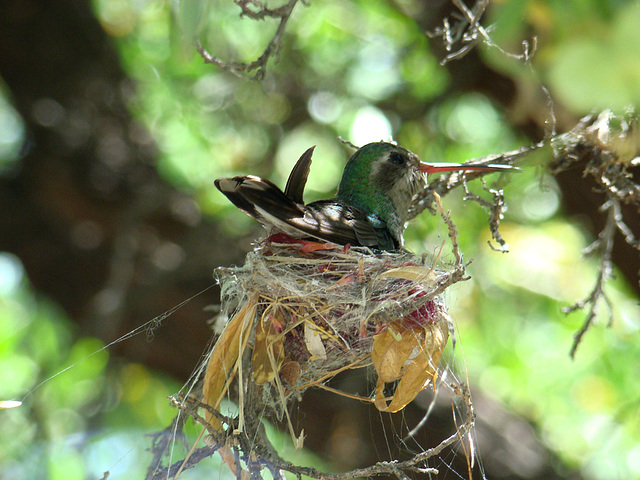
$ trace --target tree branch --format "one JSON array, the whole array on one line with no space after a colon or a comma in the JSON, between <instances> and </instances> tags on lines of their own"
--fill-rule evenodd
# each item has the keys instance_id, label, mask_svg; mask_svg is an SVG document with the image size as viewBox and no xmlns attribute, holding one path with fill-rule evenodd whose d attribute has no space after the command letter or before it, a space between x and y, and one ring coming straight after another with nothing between
<instances>
[{"instance_id":1,"label":"tree branch","mask_svg":"<svg viewBox=\"0 0 640 480\"><path fill-rule=\"evenodd\" d=\"M200 41L196 41L196 49L206 63L212 64L217 66L236 75L240 76L244 73L256 72L251 78L257 80L262 80L266 73L268 61L273 57L277 57L279 53L288 21L295 7L299 0L290 0L287 4L275 9L270 9L262 2L254 0L235 0L235 2L242 10L241 16L256 20L263 20L266 18L279 18L280 20L278 27L273 37L260 57L254 61L249 63L235 62L229 62L211 54L204 48Z\"/></svg>"}]
</instances>

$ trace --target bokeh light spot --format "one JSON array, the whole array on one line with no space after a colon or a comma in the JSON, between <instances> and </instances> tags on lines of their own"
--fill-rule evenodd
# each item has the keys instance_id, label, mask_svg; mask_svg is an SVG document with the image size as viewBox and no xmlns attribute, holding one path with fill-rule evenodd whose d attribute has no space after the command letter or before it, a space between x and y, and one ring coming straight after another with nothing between
<instances>
[{"instance_id":1,"label":"bokeh light spot","mask_svg":"<svg viewBox=\"0 0 640 480\"><path fill-rule=\"evenodd\" d=\"M383 112L376 108L368 106L359 110L353 123L351 131L351 137L354 144L361 146L373 142L390 139L392 134L392 129L391 124Z\"/></svg>"}]
</instances>

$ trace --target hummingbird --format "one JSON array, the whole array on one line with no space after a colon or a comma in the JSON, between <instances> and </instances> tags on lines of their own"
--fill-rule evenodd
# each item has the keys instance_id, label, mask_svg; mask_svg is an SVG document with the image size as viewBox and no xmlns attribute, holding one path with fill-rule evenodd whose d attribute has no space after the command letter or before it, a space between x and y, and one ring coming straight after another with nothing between
<instances>
[{"instance_id":1,"label":"hummingbird","mask_svg":"<svg viewBox=\"0 0 640 480\"><path fill-rule=\"evenodd\" d=\"M274 229L296 238L313 239L344 245L363 246L378 250L391 251L400 249L404 243L403 236L413 198L427 186L427 174L440 172L477 170L486 171L514 170L514 166L497 164L481 165L454 163L426 163L421 161L417 155L398 145L385 142L374 142L357 149L347 162L335 197L305 204L303 200L304 190L309 173L314 146L305 151L295 165L288 179L284 192L269 180L252 175L215 179L215 186L238 208L261 223L269 230Z\"/></svg>"}]
</instances>

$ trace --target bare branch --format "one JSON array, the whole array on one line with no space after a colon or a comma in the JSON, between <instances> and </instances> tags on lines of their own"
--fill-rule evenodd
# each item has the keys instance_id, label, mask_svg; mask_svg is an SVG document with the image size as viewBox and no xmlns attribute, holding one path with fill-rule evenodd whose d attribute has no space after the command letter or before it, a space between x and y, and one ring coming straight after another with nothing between
<instances>
[{"instance_id":1,"label":"bare branch","mask_svg":"<svg viewBox=\"0 0 640 480\"><path fill-rule=\"evenodd\" d=\"M457 431L433 448L424 451L405 461L382 461L368 467L337 473L324 472L311 467L298 466L281 458L269 445L266 437L258 433L265 430L259 418L253 412L249 412L245 420L247 428L242 432L229 428L224 432L217 432L225 439L194 450L187 460L180 460L167 467L155 469L148 480L173 479L177 471L194 467L198 463L223 448L231 448L236 458L236 466L241 466L240 461L245 463L253 478L259 478L260 470L266 468L277 478L282 478L281 471L290 472L299 478L303 475L320 480L349 480L360 477L372 477L392 474L399 480L407 480L408 476L405 472L421 472L435 475L439 471L428 466L426 462L466 436L472 427L474 422L472 413L468 415L464 423L458 427ZM187 405L174 398L172 403L182 411L189 414L199 423L206 425L204 418L195 413L194 408L198 406L206 408L204 404L196 401L193 405ZM236 473L240 474L241 470L239 467ZM231 422L237 424L237 418ZM211 431L210 425L206 428Z\"/></svg>"},{"instance_id":2,"label":"bare branch","mask_svg":"<svg viewBox=\"0 0 640 480\"><path fill-rule=\"evenodd\" d=\"M354 151L360 148L351 142L339 136L338 139L338 141L342 144L347 146L354 150Z\"/></svg>"},{"instance_id":3,"label":"bare branch","mask_svg":"<svg viewBox=\"0 0 640 480\"><path fill-rule=\"evenodd\" d=\"M167 467L159 468L153 471L153 475L147 476L147 480L167 480L175 477L178 472L193 468L202 460L211 456L220 448L216 446L206 446L195 449L187 460L180 460L175 462Z\"/></svg>"},{"instance_id":4,"label":"bare branch","mask_svg":"<svg viewBox=\"0 0 640 480\"><path fill-rule=\"evenodd\" d=\"M574 336L574 341L569 355L574 358L578 347L584 335L589 329L593 323L598 313L601 299L605 301L609 308L610 312L612 311L611 304L604 291L605 282L612 276L612 271L613 267L611 257L614 244L614 238L616 230L616 215L615 200L611 200L605 204L608 213L606 225L596 241L586 249L584 253L591 254L599 250L601 253L600 262L597 279L594 287L591 293L584 299L571 306L564 308L563 312L568 314L577 310L582 309L589 305L590 307L587 317L582 326ZM609 324L613 323L611 312Z\"/></svg>"},{"instance_id":5,"label":"bare branch","mask_svg":"<svg viewBox=\"0 0 640 480\"><path fill-rule=\"evenodd\" d=\"M204 48L200 41L196 41L196 49L206 63L216 65L222 69L239 76L255 71L255 73L251 78L257 80L261 80L265 77L268 61L273 57L277 57L279 53L288 21L295 7L299 0L290 0L287 4L275 9L270 9L262 2L255 0L235 0L235 2L241 9L241 16L254 20L263 20L267 18L280 19L278 27L273 37L260 57L251 63L233 62L229 62L211 54L208 50Z\"/></svg>"},{"instance_id":6,"label":"bare branch","mask_svg":"<svg viewBox=\"0 0 640 480\"><path fill-rule=\"evenodd\" d=\"M489 224L492 237L500 245L496 247L488 240L488 244L492 250L498 251L506 254L509 250L508 245L499 232L499 226L500 222L504 217L504 213L507 207L505 202L503 190L488 188L484 179L482 178L483 190L489 193L493 196L493 201L488 201L477 195L470 192L466 180L463 184L465 195L464 199L473 201L490 210Z\"/></svg>"},{"instance_id":7,"label":"bare branch","mask_svg":"<svg viewBox=\"0 0 640 480\"><path fill-rule=\"evenodd\" d=\"M622 205L627 205L627 214L631 215L640 213L640 186L628 169L634 167L640 145L640 134L637 115L631 110L620 116L605 110L599 114L586 116L569 132L554 137L551 142L555 157L550 166L551 172L555 174L576 167L582 168L583 175L593 179L607 199L600 209L607 212L606 223L597 240L585 249L585 254L599 253L600 257L598 276L594 288L586 298L563 310L566 314L589 306L587 317L580 330L576 333L571 353L573 358L583 337L595 320L601 300L605 302L611 311L611 304L604 291L605 282L612 276L614 243L616 233L620 231L626 243L640 251L640 242L623 217ZM609 325L613 321L610 315Z\"/></svg>"},{"instance_id":8,"label":"bare branch","mask_svg":"<svg viewBox=\"0 0 640 480\"><path fill-rule=\"evenodd\" d=\"M585 254L597 253L601 256L598 276L593 290L585 299L565 309L566 314L589 306L589 311L584 324L576 336L571 352L573 357L582 338L592 324L598 312L601 300L611 306L603 288L607 280L611 278L613 265L612 256L616 231L620 232L625 242L635 249L640 251L640 241L635 229L637 221L629 223L624 218L622 206L632 207L626 214L640 213L640 186L628 169L637 167L639 162L637 155L640 150L640 131L635 113L631 111L619 117L608 110L596 115L590 115L584 118L569 132L559 135L553 135L554 122L552 117L550 130L545 140L537 144L499 155L493 155L468 163L503 163L513 165L521 164L523 157L548 145L552 147L555 159L549 165L552 175L570 169L581 168L584 176L592 177L607 198L601 210L607 212L607 222L597 240L585 250ZM493 237L503 248L505 244L497 229L505 208L504 199L500 190L484 189L493 195L493 203L469 192L466 181L486 174L488 172L464 172L443 176L432 182L415 199L410 211L410 219L427 209L433 211L434 194L442 196L461 185L465 188L466 199L475 201L491 210L490 225Z\"/></svg>"},{"instance_id":9,"label":"bare branch","mask_svg":"<svg viewBox=\"0 0 640 480\"><path fill-rule=\"evenodd\" d=\"M614 216L614 220L619 231L624 237L626 242L634 248L640 251L640 240L637 239L632 231L628 225L624 222L622 214L621 207L618 201L613 202Z\"/></svg>"},{"instance_id":10,"label":"bare branch","mask_svg":"<svg viewBox=\"0 0 640 480\"><path fill-rule=\"evenodd\" d=\"M152 445L151 450L153 457L147 472L146 480L150 480L154 478L160 470L164 470L161 468L163 455L166 455L175 439L177 434L185 443L185 439L182 433L185 418L187 418L185 415L179 414L169 426L163 430L147 436L152 437Z\"/></svg>"},{"instance_id":11,"label":"bare branch","mask_svg":"<svg viewBox=\"0 0 640 480\"><path fill-rule=\"evenodd\" d=\"M480 21L489 4L489 0L478 0L470 10L462 0L452 0L453 4L460 12L453 15L454 19L453 24L447 17L443 21L443 26L437 28L432 32L426 32L431 39L441 37L446 49L449 53L440 63L444 65L453 60L457 60L463 57L468 53L481 41L490 47L498 49L503 55L529 63L535 52L538 40L534 37L531 42L522 41L523 53L515 54L505 51L494 42L490 35L490 28L486 29L480 25Z\"/></svg>"},{"instance_id":12,"label":"bare branch","mask_svg":"<svg viewBox=\"0 0 640 480\"><path fill-rule=\"evenodd\" d=\"M583 118L571 131L553 138L551 144L554 150L554 160L550 166L551 173L555 174L584 163L584 174L593 177L608 197L617 199L619 203L633 206L640 211L640 187L628 169L634 166L633 160L638 152L638 143L640 139L640 131L638 131L638 120L633 112L629 112L624 116L618 116L607 110L597 116L591 115ZM622 226L621 232L636 249L634 235L628 236L629 231ZM616 222L622 222L620 217Z\"/></svg>"}]
</instances>

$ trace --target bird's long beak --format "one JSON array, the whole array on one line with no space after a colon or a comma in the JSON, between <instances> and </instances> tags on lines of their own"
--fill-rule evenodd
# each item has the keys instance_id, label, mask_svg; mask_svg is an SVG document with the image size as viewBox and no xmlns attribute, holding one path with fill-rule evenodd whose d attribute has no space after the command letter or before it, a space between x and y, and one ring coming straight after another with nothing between
<instances>
[{"instance_id":1,"label":"bird's long beak","mask_svg":"<svg viewBox=\"0 0 640 480\"><path fill-rule=\"evenodd\" d=\"M433 164L421 162L418 167L419 170L427 174L432 173L454 171L495 171L518 170L518 168L510 165L496 164L479 165L459 163L441 163Z\"/></svg>"}]
</instances>

